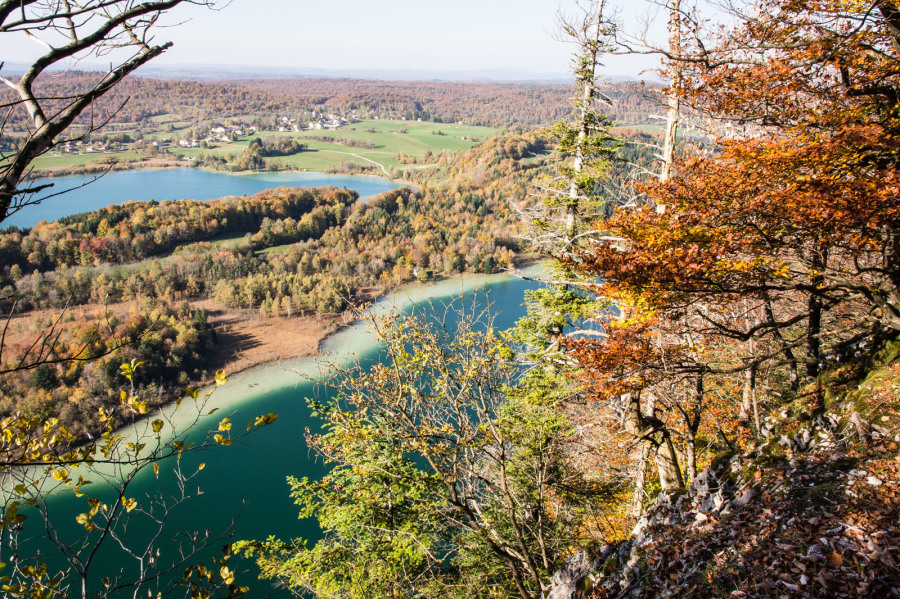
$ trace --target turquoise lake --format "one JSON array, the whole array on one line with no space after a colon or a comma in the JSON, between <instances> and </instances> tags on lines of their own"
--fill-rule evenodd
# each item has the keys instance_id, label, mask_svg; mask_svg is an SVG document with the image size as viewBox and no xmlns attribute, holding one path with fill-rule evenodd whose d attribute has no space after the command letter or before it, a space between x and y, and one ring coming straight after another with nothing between
<instances>
[{"instance_id":1,"label":"turquoise lake","mask_svg":"<svg viewBox=\"0 0 900 599\"><path fill-rule=\"evenodd\" d=\"M203 417L190 436L197 442L226 415L240 432L257 415L276 411L280 416L272 425L231 446L186 455L182 465L184 472L194 472L202 461L206 466L190 480L190 487L203 493L166 513L166 530L180 533L210 531L213 536L225 533L227 537L192 562L210 565L223 543L243 539L263 540L272 535L286 541L300 536L313 543L321 535L315 523L298 519L298 509L292 502L286 480L288 476L317 478L324 473L326 466L309 452L305 438L306 429L316 432L320 423L310 415L307 399L327 400L328 390L316 382L329 373L328 364L346 365L356 361L365 366L382 359L376 338L365 322L358 322L329 337L323 345L321 358L304 358L260 366L230 377L228 383L215 391L210 406L219 410L213 415ZM408 287L373 306L376 312L419 310L439 314L451 330L458 313L447 305L463 305L470 314L490 309L496 329L508 329L524 314L523 293L539 285L508 274L484 276L467 276L426 285ZM74 521L77 515L88 510L85 498L77 499L69 493L51 500L45 507L64 538L77 538L82 531ZM124 581L136 577L135 561L111 543L106 543L90 576L89 585L96 589L102 577L118 572ZM141 499L158 493L171 494L177 486L170 463L163 463L158 478L148 468L132 483L127 495ZM231 565L241 573L237 582L250 587L249 597L289 597L291 592L276 587L269 581L258 580L256 566L246 559ZM128 526L129 541L138 547L147 539L150 529L139 514ZM90 494L107 503L115 498L94 475ZM33 546L54 563L53 550L45 541ZM161 563L174 556L174 545L163 545ZM132 596L133 589L123 589L116 597ZM184 566L173 573L179 579ZM230 532L225 531L236 517ZM40 525L36 517L30 525ZM146 596L147 588L139 596Z\"/></svg>"},{"instance_id":2,"label":"turquoise lake","mask_svg":"<svg viewBox=\"0 0 900 599\"><path fill-rule=\"evenodd\" d=\"M38 181L38 184L52 183L53 187L40 193L38 198L66 191L64 195L50 198L38 204L27 206L3 221L3 226L31 227L43 220L49 222L68 215L95 210L113 204L135 201L192 199L205 201L226 196L252 195L265 190L284 186L295 187L315 187L327 185L355 190L363 199L401 186L379 177L296 172L256 173L239 175L207 171L196 168L176 168L172 169L139 170L112 172L95 179L95 176L60 177Z\"/></svg>"},{"instance_id":3,"label":"turquoise lake","mask_svg":"<svg viewBox=\"0 0 900 599\"><path fill-rule=\"evenodd\" d=\"M317 430L320 423L310 415L307 399L325 400L328 391L315 381L328 374L328 363L344 365L357 360L364 365L381 359L376 339L365 323L354 323L328 338L321 347L324 357L298 359L260 366L233 376L213 394L211 406L219 411L204 417L189 435L197 442L226 415L240 432L254 416L277 411L278 421L232 446L186 455L182 469L192 473L202 461L206 466L189 483L202 494L165 513L167 531L177 533L210 531L213 536L225 534L227 538L188 563L210 563L224 543L244 539L264 539L272 535L286 541L300 536L312 542L321 536L315 523L298 519L298 512L288 493L287 476L319 478L327 467L309 453L305 438L306 429ZM336 186L355 190L364 198L399 187L390 181L373 177L323 175L314 173L270 173L235 176L190 168L112 173L81 189L28 208L6 221L6 225L31 226L41 221L133 200L209 199L226 196L246 195L281 186ZM446 309L448 302L465 302L470 310L490 307L496 329L508 329L524 314L523 293L539 284L506 274L485 276L465 276L426 285L409 286L374 305L375 312L422 310L439 312L452 328L456 312ZM63 539L74 539L84 532L74 518L88 509L85 499L68 493L50 498L45 507ZM89 573L89 586L97 591L103 576L136 578L135 561L111 542L105 543ZM157 494L170 494L178 487L170 462L162 463L158 479L148 468L129 486L128 495L140 499ZM257 579L255 564L245 560L231 565L239 570L238 584L250 586L248 597L289 597L289 592ZM43 540L17 548L24 554L40 555L50 563L59 565L60 551ZM151 529L138 513L127 530L128 541L136 547L145 542ZM106 502L114 502L112 491L96 476L89 494ZM57 190L73 187L85 178L53 178ZM164 543L160 562L172 562L175 545ZM43 535L37 514L28 524L39 538ZM181 577L183 565L164 578L166 582ZM134 597L134 589L124 588L115 597ZM147 596L165 588L143 588L138 596ZM123 430L123 434L141 437L140 425L135 431ZM163 411L172 415L174 406ZM177 423L178 412L171 416Z\"/></svg>"}]
</instances>

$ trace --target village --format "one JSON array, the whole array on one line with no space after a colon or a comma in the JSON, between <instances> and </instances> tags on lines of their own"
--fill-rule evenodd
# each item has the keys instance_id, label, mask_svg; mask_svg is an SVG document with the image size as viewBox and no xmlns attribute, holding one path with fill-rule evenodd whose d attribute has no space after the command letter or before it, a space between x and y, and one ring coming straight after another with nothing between
<instances>
[{"instance_id":1,"label":"village","mask_svg":"<svg viewBox=\"0 0 900 599\"><path fill-rule=\"evenodd\" d=\"M280 132L300 132L306 130L336 130L358 120L355 115L347 116L336 114L321 114L314 111L309 118L298 119L293 117L285 116L275 119L274 124L267 127L257 124L244 123L227 125L216 124L208 130L196 136L175 139L168 137L131 139L126 135L120 135L116 141L107 138L89 139L74 139L63 142L54 150L53 155L75 155L105 153L119 153L129 151L148 151L152 153L166 151L172 147L214 149L220 144L228 144L240 141L241 137L252 135L261 130L276 130Z\"/></svg>"}]
</instances>

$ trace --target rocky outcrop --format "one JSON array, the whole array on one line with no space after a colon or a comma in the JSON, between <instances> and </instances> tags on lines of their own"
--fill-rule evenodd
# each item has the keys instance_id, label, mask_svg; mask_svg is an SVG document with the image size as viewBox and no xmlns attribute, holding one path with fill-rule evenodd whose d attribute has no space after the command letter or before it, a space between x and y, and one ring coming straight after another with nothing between
<instances>
[{"instance_id":1,"label":"rocky outcrop","mask_svg":"<svg viewBox=\"0 0 900 599\"><path fill-rule=\"evenodd\" d=\"M548 597L555 599L681 597L696 599L720 597L900 597L900 570L896 555L900 544L900 526L895 515L900 511L900 460L897 456L898 442L884 427L875 428L857 416L856 421L827 414L808 419L804 425L783 426L784 421L770 420L765 424L766 439L745 455L720 455L683 490L659 495L637 524L628 540L613 547L604 547L597 555L577 554L553 579Z\"/></svg>"}]
</instances>

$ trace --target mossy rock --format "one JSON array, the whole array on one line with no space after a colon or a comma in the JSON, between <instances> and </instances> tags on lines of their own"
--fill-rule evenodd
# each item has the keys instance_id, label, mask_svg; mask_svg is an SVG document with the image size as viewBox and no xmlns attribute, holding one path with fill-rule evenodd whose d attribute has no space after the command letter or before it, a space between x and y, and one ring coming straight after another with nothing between
<instances>
[{"instance_id":1,"label":"mossy rock","mask_svg":"<svg viewBox=\"0 0 900 599\"><path fill-rule=\"evenodd\" d=\"M883 342L880 347L874 350L870 355L866 361L867 370L873 370L892 363L900 359L900 337Z\"/></svg>"},{"instance_id":2,"label":"mossy rock","mask_svg":"<svg viewBox=\"0 0 900 599\"><path fill-rule=\"evenodd\" d=\"M601 569L602 576L608 576L617 569L617 564L616 560L614 556L609 556L605 561Z\"/></svg>"},{"instance_id":3,"label":"mossy rock","mask_svg":"<svg viewBox=\"0 0 900 599\"><path fill-rule=\"evenodd\" d=\"M712 459L708 467L710 471L716 472L721 467L723 463L730 460L736 453L732 450L726 450L715 455Z\"/></svg>"},{"instance_id":4,"label":"mossy rock","mask_svg":"<svg viewBox=\"0 0 900 599\"><path fill-rule=\"evenodd\" d=\"M754 461L755 462L750 462L743 467L740 474L741 481L746 482L752 480L755 476L756 472L761 471L761 469L758 464Z\"/></svg>"}]
</instances>

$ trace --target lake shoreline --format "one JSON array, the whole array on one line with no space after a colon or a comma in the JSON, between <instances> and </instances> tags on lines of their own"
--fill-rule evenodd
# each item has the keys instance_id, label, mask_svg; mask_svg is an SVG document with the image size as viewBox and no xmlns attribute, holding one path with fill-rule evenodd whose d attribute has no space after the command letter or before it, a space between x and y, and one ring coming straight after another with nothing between
<instances>
[{"instance_id":1,"label":"lake shoreline","mask_svg":"<svg viewBox=\"0 0 900 599\"><path fill-rule=\"evenodd\" d=\"M515 265L514 269L491 274L477 273L458 273L430 282L409 282L390 289L382 289L372 302L354 311L322 316L262 317L253 309L222 309L209 321L220 336L218 327L232 325L231 332L243 337L253 347L251 351L243 351L239 348L230 348L232 353L238 356L210 368L206 378L191 383L191 388L198 389L204 394L216 391L219 396L224 389L218 389L214 376L217 370L224 371L226 378L236 377L226 385L228 395L247 393L251 389L258 388L259 382L247 383L254 380L254 373L264 373L271 369L298 376L296 383L314 380L322 364L336 363L354 355L357 349L343 346L327 347L332 343L340 344L342 336L353 334L353 329L362 326L365 320L363 314L378 314L399 313L409 305L438 300L470 292L505 276L511 280L519 279L528 280L529 276L519 276L524 271L542 270L541 263L543 259L537 256L526 256ZM173 396L168 400L153 404L149 413L136 418L135 422L149 419L178 405L180 398ZM273 350L283 349L277 339L290 339L293 347L305 346L301 350L289 355L273 355ZM217 408L235 408L234 401L241 403L241 398L223 399L224 403L217 404ZM208 309L212 300L191 301L192 307ZM258 331L279 330L280 337L269 336ZM134 422L126 422L115 428L119 431L131 426ZM284 382L274 384L273 389L280 388ZM257 334L248 334L255 326ZM271 382L272 376L264 377Z\"/></svg>"},{"instance_id":2,"label":"lake shoreline","mask_svg":"<svg viewBox=\"0 0 900 599\"><path fill-rule=\"evenodd\" d=\"M93 164L89 162L79 166L61 166L49 168L37 169L33 173L36 178L43 179L49 179L79 176L103 175L109 173L135 171L158 170L166 170L184 168L197 168L193 165L171 160L149 158L144 160L119 162L104 164Z\"/></svg>"},{"instance_id":3,"label":"lake shoreline","mask_svg":"<svg viewBox=\"0 0 900 599\"><path fill-rule=\"evenodd\" d=\"M255 344L250 352L236 351L240 356L222 364L221 368L229 376L241 373L254 368L280 364L285 361L326 355L325 347L335 335L361 322L361 315L371 307L391 301L391 297L402 297L412 295L426 295L425 289L481 277L494 277L508 273L515 276L516 272L534 267L542 261L541 257L527 256L515 265L513 272L503 271L487 275L480 273L458 273L428 282L407 282L392 289L386 288L380 290L367 305L341 313L320 316L276 317L247 317L244 328L235 329L236 333L249 336L251 340L248 344ZM306 348L287 355L276 354L277 350L285 347L282 341L287 334L293 340L292 347L306 346ZM210 307L206 301L191 304L206 309ZM246 311L226 309L225 314L232 315ZM277 336L266 334L267 330L278 330L281 334ZM223 323L224 319L219 318L209 321L214 325ZM213 384L213 379L198 383L203 386ZM305 334L298 332L298 328L306 330ZM223 335L217 327L217 335Z\"/></svg>"},{"instance_id":4,"label":"lake shoreline","mask_svg":"<svg viewBox=\"0 0 900 599\"><path fill-rule=\"evenodd\" d=\"M274 170L262 170L224 171L202 166L198 166L190 162L155 158L149 158L143 160L106 164L93 164L89 162L78 166L59 167L36 169L33 174L38 179L48 179L83 176L101 176L112 173L139 171L189 169L212 173L224 174L237 176L254 175L269 173L292 173L331 176L335 175L369 177L381 179L394 183L413 184L401 179L396 179L378 173L378 169L371 168L371 172L337 171L316 171L305 169L289 168Z\"/></svg>"},{"instance_id":5,"label":"lake shoreline","mask_svg":"<svg viewBox=\"0 0 900 599\"><path fill-rule=\"evenodd\" d=\"M36 178L35 183L45 182L54 185L50 193L66 194L61 201L47 201L38 203L14 214L4 221L5 227L14 226L21 230L34 228L42 221L50 223L71 215L91 212L130 202L169 201L188 200L205 201L228 197L250 196L269 190L280 188L315 188L328 186L353 190L364 200L384 192L402 188L402 184L381 177L365 175L343 175L305 171L251 172L236 174L199 168L146 168L111 172L104 175L61 176L46 180Z\"/></svg>"}]
</instances>

